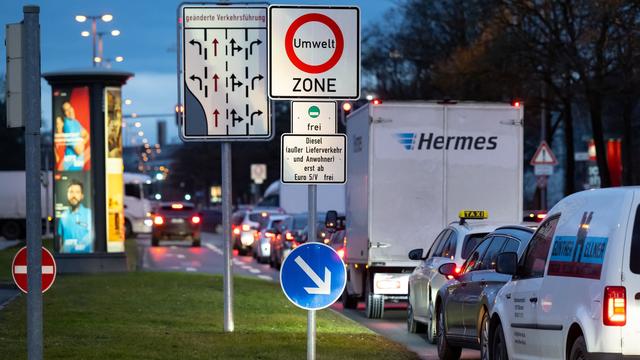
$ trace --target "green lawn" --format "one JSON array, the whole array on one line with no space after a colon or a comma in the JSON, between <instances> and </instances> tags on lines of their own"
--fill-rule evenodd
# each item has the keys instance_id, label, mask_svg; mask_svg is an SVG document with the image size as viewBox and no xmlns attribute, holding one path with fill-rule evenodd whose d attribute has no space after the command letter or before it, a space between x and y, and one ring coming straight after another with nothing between
<instances>
[{"instance_id":1,"label":"green lawn","mask_svg":"<svg viewBox=\"0 0 640 360\"><path fill-rule=\"evenodd\" d=\"M222 333L222 280L220 276L180 273L158 273L132 272L123 274L108 274L88 276L60 276L50 291L45 294L45 359L304 359L306 355L306 312L295 307L287 301L278 284L246 278L235 278L235 333ZM328 310L318 311L318 359L417 359L415 355L397 344L388 341L356 323ZM1 359L26 359L25 297L22 296L0 312L0 329Z\"/></svg>"}]
</instances>

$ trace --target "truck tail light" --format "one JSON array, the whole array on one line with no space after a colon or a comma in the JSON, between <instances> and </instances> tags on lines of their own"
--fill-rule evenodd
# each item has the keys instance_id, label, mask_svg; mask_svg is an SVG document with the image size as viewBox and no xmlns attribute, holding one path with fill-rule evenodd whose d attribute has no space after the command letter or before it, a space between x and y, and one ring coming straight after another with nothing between
<instances>
[{"instance_id":1,"label":"truck tail light","mask_svg":"<svg viewBox=\"0 0 640 360\"><path fill-rule=\"evenodd\" d=\"M344 247L337 250L337 252L338 256L342 259L344 259L345 251Z\"/></svg>"},{"instance_id":2,"label":"truck tail light","mask_svg":"<svg viewBox=\"0 0 640 360\"><path fill-rule=\"evenodd\" d=\"M154 218L153 223L156 225L162 225L164 224L164 220L162 216L158 215L157 214Z\"/></svg>"},{"instance_id":3,"label":"truck tail light","mask_svg":"<svg viewBox=\"0 0 640 360\"><path fill-rule=\"evenodd\" d=\"M603 324L609 326L624 326L626 323L626 291L625 287L619 286L605 286L603 309Z\"/></svg>"},{"instance_id":4,"label":"truck tail light","mask_svg":"<svg viewBox=\"0 0 640 360\"><path fill-rule=\"evenodd\" d=\"M295 239L295 238L291 232L286 232L285 239L288 241L294 241Z\"/></svg>"},{"instance_id":5,"label":"truck tail light","mask_svg":"<svg viewBox=\"0 0 640 360\"><path fill-rule=\"evenodd\" d=\"M202 221L201 220L200 216L196 215L194 215L193 217L192 215L191 222L194 224L198 224Z\"/></svg>"}]
</instances>

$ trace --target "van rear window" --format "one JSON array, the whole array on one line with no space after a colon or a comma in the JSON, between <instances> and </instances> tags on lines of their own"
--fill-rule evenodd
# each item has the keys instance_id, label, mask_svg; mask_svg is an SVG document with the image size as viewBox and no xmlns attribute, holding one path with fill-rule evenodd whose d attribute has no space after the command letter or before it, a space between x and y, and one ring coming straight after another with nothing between
<instances>
[{"instance_id":1,"label":"van rear window","mask_svg":"<svg viewBox=\"0 0 640 360\"><path fill-rule=\"evenodd\" d=\"M640 274L640 256L638 256L640 253L640 205L636 211L636 212L632 237L630 260L630 268L632 272L636 274Z\"/></svg>"}]
</instances>

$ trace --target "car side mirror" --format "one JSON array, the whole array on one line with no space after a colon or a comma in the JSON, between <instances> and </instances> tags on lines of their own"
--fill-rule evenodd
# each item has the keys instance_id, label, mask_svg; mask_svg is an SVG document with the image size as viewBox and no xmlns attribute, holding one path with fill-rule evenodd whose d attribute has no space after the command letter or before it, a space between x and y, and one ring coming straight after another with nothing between
<instances>
[{"instance_id":1,"label":"car side mirror","mask_svg":"<svg viewBox=\"0 0 640 360\"><path fill-rule=\"evenodd\" d=\"M459 270L457 271L456 272L457 266L455 263L446 263L442 265L441 265L438 270L440 274L441 274L448 278L448 279L452 279L458 276L459 274Z\"/></svg>"},{"instance_id":2,"label":"car side mirror","mask_svg":"<svg viewBox=\"0 0 640 360\"><path fill-rule=\"evenodd\" d=\"M409 259L412 260L422 260L423 254L423 249L421 248L417 248L419 249L414 249L409 252L408 255Z\"/></svg>"},{"instance_id":3,"label":"car side mirror","mask_svg":"<svg viewBox=\"0 0 640 360\"><path fill-rule=\"evenodd\" d=\"M338 224L338 215L337 211L333 210L329 210L326 214L325 219L325 227L328 229L336 229Z\"/></svg>"},{"instance_id":4,"label":"car side mirror","mask_svg":"<svg viewBox=\"0 0 640 360\"><path fill-rule=\"evenodd\" d=\"M518 261L517 257L517 253L513 252L505 252L501 253L497 256L496 265L496 272L498 273L510 275L515 276L517 273L517 265Z\"/></svg>"}]
</instances>

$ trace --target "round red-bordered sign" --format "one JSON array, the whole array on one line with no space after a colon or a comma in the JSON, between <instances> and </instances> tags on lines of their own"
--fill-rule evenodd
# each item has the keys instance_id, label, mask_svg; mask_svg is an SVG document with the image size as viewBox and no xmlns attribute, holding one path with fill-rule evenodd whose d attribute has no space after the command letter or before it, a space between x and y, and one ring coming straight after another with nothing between
<instances>
[{"instance_id":1,"label":"round red-bordered sign","mask_svg":"<svg viewBox=\"0 0 640 360\"><path fill-rule=\"evenodd\" d=\"M341 58L344 48L344 38L342 32L337 24L334 20L323 14L315 13L310 13L299 17L294 21L288 29L285 38L285 47L286 53L291 62L299 69L305 72L315 74L326 72L335 66ZM309 22L319 22L327 26L333 32L336 42L336 47L333 55L324 63L316 65L308 64L302 61L295 52L293 45L294 35L300 27Z\"/></svg>"},{"instance_id":2,"label":"round red-bordered sign","mask_svg":"<svg viewBox=\"0 0 640 360\"><path fill-rule=\"evenodd\" d=\"M19 289L25 293L28 293L27 268L27 247L23 247L15 254L12 264L12 276L15 283ZM54 257L45 247L42 247L42 287L42 293L46 292L53 284L56 277L57 269Z\"/></svg>"}]
</instances>

